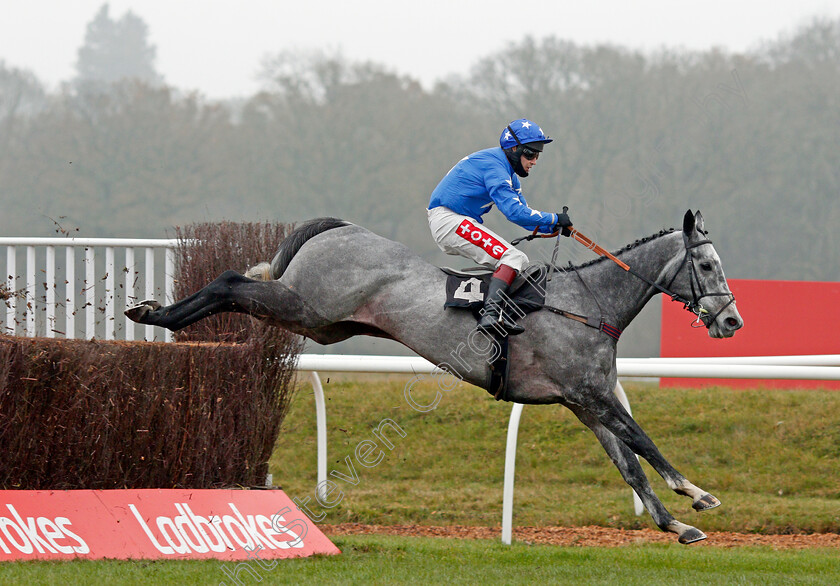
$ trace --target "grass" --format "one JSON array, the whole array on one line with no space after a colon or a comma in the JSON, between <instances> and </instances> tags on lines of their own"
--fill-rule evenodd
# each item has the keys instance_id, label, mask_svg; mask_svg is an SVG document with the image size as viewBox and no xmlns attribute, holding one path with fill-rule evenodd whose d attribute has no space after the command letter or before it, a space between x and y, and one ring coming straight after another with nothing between
<instances>
[{"instance_id":1,"label":"grass","mask_svg":"<svg viewBox=\"0 0 840 586\"><path fill-rule=\"evenodd\" d=\"M768 548L694 548L676 545L636 545L617 548L568 548L520 544L505 547L496 541L478 540L472 541L376 536L353 536L334 539L343 555L283 561L267 568L251 567L257 574L240 569L237 577L243 584L254 584L258 575L261 584L409 584L423 583L450 584L519 584L530 583L651 585L681 583L722 584L837 584L840 577L837 552L828 549L776 551ZM78 561L74 562L25 562L0 565L0 584L60 584L97 585L103 583L132 584L236 584L230 576L238 570L235 564L212 561L190 562L159 562Z\"/></svg>"},{"instance_id":2,"label":"grass","mask_svg":"<svg viewBox=\"0 0 840 586\"><path fill-rule=\"evenodd\" d=\"M653 383L626 383L625 387L635 416L666 457L693 482L721 498L723 507L700 515L691 510L689 500L672 493L645 462L645 468L656 492L675 516L702 529L774 533L809 532L840 532L840 392L807 390L660 389ZM363 376L323 378L327 400L329 470L350 474L345 458L353 460L359 483L355 486L331 477L342 490L342 501L333 508L312 507L315 514L324 513L323 523L357 522L380 524L402 524L499 526L501 519L504 448L510 404L497 402L485 392L465 384L443 395L437 409L423 414L409 407L403 393L409 377ZM514 508L514 526L595 525L629 528L654 527L648 516L635 517L629 489L591 433L569 411L557 406L526 406L520 426ZM291 496L315 500L316 462L314 399L310 387L304 386L297 394L283 425L270 465L275 481ZM406 437L386 429L394 450L383 447L384 459L369 469L359 464L353 453L366 440L377 442L373 431L386 418L398 423ZM418 403L431 403L438 387L430 379L411 386L412 396Z\"/></svg>"}]
</instances>

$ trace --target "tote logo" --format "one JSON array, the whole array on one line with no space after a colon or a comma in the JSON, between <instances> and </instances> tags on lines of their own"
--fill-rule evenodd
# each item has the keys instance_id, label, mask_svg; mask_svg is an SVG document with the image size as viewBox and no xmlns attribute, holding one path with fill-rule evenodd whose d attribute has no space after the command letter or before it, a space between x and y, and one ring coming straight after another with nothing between
<instances>
[{"instance_id":1,"label":"tote logo","mask_svg":"<svg viewBox=\"0 0 840 586\"><path fill-rule=\"evenodd\" d=\"M257 551L260 560L309 556L315 554L336 554L341 553L281 490L195 490L131 489L123 490L24 491L18 490L0 491L0 561L36 559L216 559L228 561L251 560Z\"/></svg>"},{"instance_id":2,"label":"tote logo","mask_svg":"<svg viewBox=\"0 0 840 586\"><path fill-rule=\"evenodd\" d=\"M489 255L497 260L501 258L507 248L495 237L466 219L464 219L456 231L461 237L475 245L480 247Z\"/></svg>"}]
</instances>

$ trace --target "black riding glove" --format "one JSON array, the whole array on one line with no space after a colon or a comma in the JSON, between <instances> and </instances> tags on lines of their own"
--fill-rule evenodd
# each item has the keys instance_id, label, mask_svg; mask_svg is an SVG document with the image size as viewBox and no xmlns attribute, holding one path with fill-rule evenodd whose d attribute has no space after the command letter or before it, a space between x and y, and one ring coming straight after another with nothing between
<instances>
[{"instance_id":1,"label":"black riding glove","mask_svg":"<svg viewBox=\"0 0 840 586\"><path fill-rule=\"evenodd\" d=\"M563 212L557 214L557 221L554 226L552 230L554 232L560 230L562 235L567 237L571 237L571 231L569 230L573 225L567 213L568 207L564 206Z\"/></svg>"}]
</instances>

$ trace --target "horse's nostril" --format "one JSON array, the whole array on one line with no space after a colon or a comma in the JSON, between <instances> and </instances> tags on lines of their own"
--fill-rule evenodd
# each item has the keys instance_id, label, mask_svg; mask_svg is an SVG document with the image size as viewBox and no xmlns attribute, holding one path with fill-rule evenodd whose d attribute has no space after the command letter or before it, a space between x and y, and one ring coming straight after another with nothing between
<instances>
[{"instance_id":1,"label":"horse's nostril","mask_svg":"<svg viewBox=\"0 0 840 586\"><path fill-rule=\"evenodd\" d=\"M741 325L740 321L733 317L730 317L725 320L726 325L733 329L737 329L741 327Z\"/></svg>"}]
</instances>

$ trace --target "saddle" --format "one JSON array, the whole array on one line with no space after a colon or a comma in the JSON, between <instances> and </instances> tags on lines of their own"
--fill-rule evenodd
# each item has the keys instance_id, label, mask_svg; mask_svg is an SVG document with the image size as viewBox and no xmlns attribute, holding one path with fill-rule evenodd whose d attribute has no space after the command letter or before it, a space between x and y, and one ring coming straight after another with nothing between
<instances>
[{"instance_id":1,"label":"saddle","mask_svg":"<svg viewBox=\"0 0 840 586\"><path fill-rule=\"evenodd\" d=\"M477 267L459 271L445 266L442 271L447 274L445 307L470 310L478 321L485 300L492 272L482 267ZM535 265L527 268L512 282L508 295L511 300L510 306L506 308L515 318L520 318L527 314L542 308L545 303L545 284L547 273L544 266ZM505 393L508 385L509 367L509 355L508 338L496 335L495 339L500 349L499 355L490 363L491 379L488 391L497 400L505 400Z\"/></svg>"}]
</instances>

